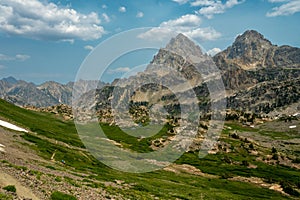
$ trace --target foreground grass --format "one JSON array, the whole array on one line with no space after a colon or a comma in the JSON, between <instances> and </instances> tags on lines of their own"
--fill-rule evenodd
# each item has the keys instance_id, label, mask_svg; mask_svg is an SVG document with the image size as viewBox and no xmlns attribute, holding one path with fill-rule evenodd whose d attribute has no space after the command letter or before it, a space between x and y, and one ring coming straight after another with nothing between
<instances>
[{"instance_id":1,"label":"foreground grass","mask_svg":"<svg viewBox=\"0 0 300 200\"><path fill-rule=\"evenodd\" d=\"M81 141L78 136L76 129L73 122L69 121L63 121L52 114L47 113L43 113L26 110L19 107L13 105L1 99L0 100L0 117L13 122L20 126L25 128L29 128L31 131L47 137L53 139L64 142L71 145L79 147L84 147Z\"/></svg>"},{"instance_id":2,"label":"foreground grass","mask_svg":"<svg viewBox=\"0 0 300 200\"><path fill-rule=\"evenodd\" d=\"M185 153L177 162L177 164L189 164L198 168L207 173L219 175L222 178L210 178L182 173L175 173L162 170L149 173L139 174L134 174L117 171L109 168L97 160L84 150L74 150L71 148L44 140L39 136L44 136L53 139L64 142L73 146L82 147L83 146L78 136L73 122L62 121L53 115L44 113L39 113L25 110L0 100L0 117L15 122L20 126L29 128L32 131L38 133L37 135L30 133L24 133L22 137L33 144L29 146L36 150L40 156L48 160L50 159L52 154L56 152L56 161L64 160L66 163L65 167L70 170L90 174L89 178L91 187L101 187L113 194L120 194L127 198L136 199L153 199L156 197L163 199L258 199L266 198L273 199L283 199L287 197L271 190L259 187L253 184L231 181L225 178L232 176L256 176L275 181L288 180L295 185L299 176L299 171L279 166L271 166L257 162L258 169L249 169L243 166L237 166L224 163L222 154L213 155L209 155L203 159L199 159L197 153ZM103 128L107 133L109 138L121 143L134 150L138 144L140 152L149 152L149 140L139 141L135 138L126 136L121 130L116 127L111 127L103 124ZM133 186L128 189L122 189L93 182L93 180L114 182L116 180L121 180ZM231 159L241 161L246 159L250 162L255 162L253 157L237 153L228 155ZM160 136L164 135L168 127L164 127L160 133Z\"/></svg>"}]
</instances>

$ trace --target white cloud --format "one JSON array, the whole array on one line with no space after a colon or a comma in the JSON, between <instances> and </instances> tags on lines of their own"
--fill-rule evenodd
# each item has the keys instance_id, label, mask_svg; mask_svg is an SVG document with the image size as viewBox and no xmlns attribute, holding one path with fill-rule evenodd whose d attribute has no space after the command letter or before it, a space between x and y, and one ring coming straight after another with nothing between
<instances>
[{"instance_id":1,"label":"white cloud","mask_svg":"<svg viewBox=\"0 0 300 200\"><path fill-rule=\"evenodd\" d=\"M189 37L196 39L198 39L202 41L206 41L207 40L212 41L217 39L221 37L221 33L217 32L216 30L211 27L207 27L203 28L199 28L188 31L183 34L187 35Z\"/></svg>"},{"instance_id":2,"label":"white cloud","mask_svg":"<svg viewBox=\"0 0 300 200\"><path fill-rule=\"evenodd\" d=\"M110 17L105 13L103 13L102 16L105 22L109 23L110 21Z\"/></svg>"},{"instance_id":3,"label":"white cloud","mask_svg":"<svg viewBox=\"0 0 300 200\"><path fill-rule=\"evenodd\" d=\"M184 4L188 2L190 0L172 0L172 1L180 4Z\"/></svg>"},{"instance_id":4,"label":"white cloud","mask_svg":"<svg viewBox=\"0 0 300 200\"><path fill-rule=\"evenodd\" d=\"M136 16L137 18L141 18L144 17L144 13L140 11L139 11Z\"/></svg>"},{"instance_id":5,"label":"white cloud","mask_svg":"<svg viewBox=\"0 0 300 200\"><path fill-rule=\"evenodd\" d=\"M228 0L224 3L221 2L223 1L215 0L208 0L200 1L199 0L192 3L191 4L191 5L196 6L201 6L197 13L203 15L209 19L210 19L216 14L221 14L225 12L226 10L244 2L244 0L238 1L240 0Z\"/></svg>"},{"instance_id":6,"label":"white cloud","mask_svg":"<svg viewBox=\"0 0 300 200\"><path fill-rule=\"evenodd\" d=\"M192 7L199 7L199 10L195 12L202 15L203 15L208 18L212 18L215 14L219 14L223 13L228 9L233 7L246 1L247 0L228 0L224 2L225 1L217 0L173 0L171 1L176 2L179 4L185 4L189 2ZM271 1L285 1L283 0L268 0Z\"/></svg>"},{"instance_id":7,"label":"white cloud","mask_svg":"<svg viewBox=\"0 0 300 200\"><path fill-rule=\"evenodd\" d=\"M15 56L16 60L23 61L30 59L30 56L28 55L22 54L18 54Z\"/></svg>"},{"instance_id":8,"label":"white cloud","mask_svg":"<svg viewBox=\"0 0 300 200\"><path fill-rule=\"evenodd\" d=\"M273 3L277 3L290 1L288 0L268 0L268 2Z\"/></svg>"},{"instance_id":9,"label":"white cloud","mask_svg":"<svg viewBox=\"0 0 300 200\"><path fill-rule=\"evenodd\" d=\"M191 6L197 7L200 6L211 6L216 4L218 2L214 0L196 0L192 2L191 1ZM219 3L221 3L220 1Z\"/></svg>"},{"instance_id":10,"label":"white cloud","mask_svg":"<svg viewBox=\"0 0 300 200\"><path fill-rule=\"evenodd\" d=\"M91 51L95 48L94 47L90 45L87 45L83 48L90 51Z\"/></svg>"},{"instance_id":11,"label":"white cloud","mask_svg":"<svg viewBox=\"0 0 300 200\"><path fill-rule=\"evenodd\" d=\"M159 40L163 41L164 39L168 39L172 37L173 37L179 33L182 33L192 38L197 39L204 41L209 40L214 40L220 37L222 35L214 29L210 27L207 27L203 28L199 27L201 23L201 19L200 17L196 15L192 15L188 14L180 17L174 20L170 20L165 22L163 22L157 27L153 28L146 32L139 35L140 38L154 40Z\"/></svg>"},{"instance_id":12,"label":"white cloud","mask_svg":"<svg viewBox=\"0 0 300 200\"><path fill-rule=\"evenodd\" d=\"M100 24L99 16L94 12L87 14L80 13L73 9L59 6L54 3L47 3L47 1L31 0L0 0L0 31L12 35L18 35L29 38L59 41L73 41L74 39L91 40L100 38L105 32L104 28Z\"/></svg>"},{"instance_id":13,"label":"white cloud","mask_svg":"<svg viewBox=\"0 0 300 200\"><path fill-rule=\"evenodd\" d=\"M0 61L8 61L13 60L13 58L9 56L2 54L0 54Z\"/></svg>"},{"instance_id":14,"label":"white cloud","mask_svg":"<svg viewBox=\"0 0 300 200\"><path fill-rule=\"evenodd\" d=\"M293 0L285 1L273 0L269 0L269 2L274 3L283 2L287 2L278 7L274 7L271 12L269 12L265 15L268 17L284 16L293 15L295 13L300 12L300 0Z\"/></svg>"},{"instance_id":15,"label":"white cloud","mask_svg":"<svg viewBox=\"0 0 300 200\"><path fill-rule=\"evenodd\" d=\"M126 11L126 7L122 6L120 7L119 8L119 12L125 13Z\"/></svg>"},{"instance_id":16,"label":"white cloud","mask_svg":"<svg viewBox=\"0 0 300 200\"><path fill-rule=\"evenodd\" d=\"M209 50L208 49L207 54L213 56L222 51L220 50L222 49L216 48L214 48Z\"/></svg>"},{"instance_id":17,"label":"white cloud","mask_svg":"<svg viewBox=\"0 0 300 200\"><path fill-rule=\"evenodd\" d=\"M6 54L0 54L0 61L24 61L30 59L30 56L28 55L22 54L18 54L14 56L4 55Z\"/></svg>"},{"instance_id":18,"label":"white cloud","mask_svg":"<svg viewBox=\"0 0 300 200\"><path fill-rule=\"evenodd\" d=\"M107 9L108 8L107 5L103 4L102 7L103 9Z\"/></svg>"},{"instance_id":19,"label":"white cloud","mask_svg":"<svg viewBox=\"0 0 300 200\"><path fill-rule=\"evenodd\" d=\"M188 15L184 15L174 20L171 20L161 23L160 27L196 27L200 25L201 23L201 18L199 16L190 14L186 14Z\"/></svg>"},{"instance_id":20,"label":"white cloud","mask_svg":"<svg viewBox=\"0 0 300 200\"><path fill-rule=\"evenodd\" d=\"M128 67L119 67L121 68L112 69L108 70L109 75L110 74L121 73L126 73L130 71L131 69Z\"/></svg>"}]
</instances>

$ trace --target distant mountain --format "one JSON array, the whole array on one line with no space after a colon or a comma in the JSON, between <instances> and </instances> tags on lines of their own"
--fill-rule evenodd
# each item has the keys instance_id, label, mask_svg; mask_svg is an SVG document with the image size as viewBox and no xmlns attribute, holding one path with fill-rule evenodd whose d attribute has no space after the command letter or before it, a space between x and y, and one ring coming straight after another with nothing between
<instances>
[{"instance_id":1,"label":"distant mountain","mask_svg":"<svg viewBox=\"0 0 300 200\"><path fill-rule=\"evenodd\" d=\"M212 58L202 52L200 48L188 38L182 34L170 40L169 44L164 48L160 49L144 72L130 78L118 80L114 84L97 91L88 93L82 97L81 105L81 109L86 111L89 108L95 108L98 112L106 115L111 112L110 108L112 96L118 100L117 105L130 100L132 105L139 105L151 107L158 103L164 104L168 111L175 113L179 112L179 107L184 105L178 105L178 97L174 96L174 93L165 87L160 87L166 83L169 85L176 85L178 89L182 89L181 96L185 91L185 87L175 75L174 71L166 70L169 66L183 76L193 88L199 100L199 105L201 112L205 113L209 112L210 106L210 97L206 82L215 78L208 76L215 73L209 70L209 66L213 64L212 59L219 69L226 89L227 97L227 108L234 110L239 110L247 112L253 112L257 114L267 115L276 111L283 111L292 106L291 112L295 113L300 111L300 49L288 46L279 46L274 45L261 34L254 30L250 30L237 37L232 45ZM146 85L134 91L128 86L133 85L140 85L146 81L154 83ZM185 96L185 102L190 104L189 98Z\"/></svg>"},{"instance_id":2,"label":"distant mountain","mask_svg":"<svg viewBox=\"0 0 300 200\"><path fill-rule=\"evenodd\" d=\"M48 82L39 86L33 83L29 83L25 81L20 80L16 80L16 79L12 77L8 77L0 80L0 86L1 90L0 97L10 102L20 106L31 105L41 107L63 103L68 104L70 101L71 94L72 92L72 88L58 83L52 82ZM60 96L55 94L64 94Z\"/></svg>"},{"instance_id":3,"label":"distant mountain","mask_svg":"<svg viewBox=\"0 0 300 200\"><path fill-rule=\"evenodd\" d=\"M46 82L40 85L37 85L33 83L29 83L25 81L15 79L14 77L7 77L9 78L4 78L0 80L0 98L4 99L19 106L27 106L46 107L61 104L71 105L72 98L73 82L70 82L66 84L62 84L52 81ZM94 84L98 81L82 81L82 85L86 86L90 84Z\"/></svg>"}]
</instances>

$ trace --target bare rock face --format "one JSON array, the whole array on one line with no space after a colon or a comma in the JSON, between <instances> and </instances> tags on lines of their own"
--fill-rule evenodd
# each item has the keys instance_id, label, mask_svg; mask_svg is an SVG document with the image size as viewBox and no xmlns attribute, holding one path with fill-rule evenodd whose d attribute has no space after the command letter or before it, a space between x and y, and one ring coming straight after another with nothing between
<instances>
[{"instance_id":1,"label":"bare rock face","mask_svg":"<svg viewBox=\"0 0 300 200\"><path fill-rule=\"evenodd\" d=\"M270 67L274 68L279 67L291 67L296 68L300 66L300 48L291 47L286 45L278 47L277 45L273 45L269 40L265 39L263 35L254 30L250 30L238 36L232 46L214 56L215 62L220 66L236 65L245 70L249 70L265 68Z\"/></svg>"},{"instance_id":2,"label":"bare rock face","mask_svg":"<svg viewBox=\"0 0 300 200\"><path fill-rule=\"evenodd\" d=\"M266 55L270 52L268 51L273 51L274 46L258 32L251 30L252 31L247 31L243 34L237 37L233 45L223 52L225 55L225 59L230 60L245 69L250 69L258 67L262 67L265 65Z\"/></svg>"},{"instance_id":3,"label":"bare rock face","mask_svg":"<svg viewBox=\"0 0 300 200\"><path fill-rule=\"evenodd\" d=\"M207 59L207 57L203 53L200 47L197 45L187 37L186 36L182 34L178 34L175 38L172 38L168 44L167 44L165 49L168 51L178 55L182 57L191 63L198 63Z\"/></svg>"},{"instance_id":4,"label":"bare rock face","mask_svg":"<svg viewBox=\"0 0 300 200\"><path fill-rule=\"evenodd\" d=\"M4 99L19 106L29 106L27 105L38 107L47 107L55 105L62 104L71 105L72 99L73 81L66 84L56 83L58 82L50 81L46 82L40 85L38 85L21 80L17 80L12 77L7 77L9 78L4 78L0 80L0 98ZM83 88L78 88L84 90L82 89L88 88L92 85L99 84L105 84L103 83L98 83L98 81L83 81L82 79L81 84Z\"/></svg>"},{"instance_id":5,"label":"bare rock face","mask_svg":"<svg viewBox=\"0 0 300 200\"><path fill-rule=\"evenodd\" d=\"M50 82L46 82L36 88L50 95L56 99L59 103L65 103L69 105L71 104L72 92L72 87L68 86L70 85L65 85L52 81L48 81Z\"/></svg>"}]
</instances>

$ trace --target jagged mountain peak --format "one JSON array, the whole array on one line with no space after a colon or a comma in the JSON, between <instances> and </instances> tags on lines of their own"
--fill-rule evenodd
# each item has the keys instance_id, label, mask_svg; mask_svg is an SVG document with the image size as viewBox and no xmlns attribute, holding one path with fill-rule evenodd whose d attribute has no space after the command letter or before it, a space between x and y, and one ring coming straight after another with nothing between
<instances>
[{"instance_id":1,"label":"jagged mountain peak","mask_svg":"<svg viewBox=\"0 0 300 200\"><path fill-rule=\"evenodd\" d=\"M158 53L154 57L152 61L151 60L151 65L155 65L170 66L177 69L182 69L182 67L186 65L198 63L203 62L209 58L206 54L203 54L201 49L195 42L190 39L185 35L181 33L176 36L176 37L172 38L165 48L160 49ZM150 66L151 70L153 69Z\"/></svg>"},{"instance_id":2,"label":"jagged mountain peak","mask_svg":"<svg viewBox=\"0 0 300 200\"><path fill-rule=\"evenodd\" d=\"M195 46L195 45L188 37L181 33L179 33L176 37L172 38L168 44L167 44L166 48L172 48L182 45L189 43L190 44L193 46Z\"/></svg>"},{"instance_id":3,"label":"jagged mountain peak","mask_svg":"<svg viewBox=\"0 0 300 200\"><path fill-rule=\"evenodd\" d=\"M11 76L10 76L6 78L1 79L4 81L11 84L14 84L18 82L18 80Z\"/></svg>"},{"instance_id":4,"label":"jagged mountain peak","mask_svg":"<svg viewBox=\"0 0 300 200\"><path fill-rule=\"evenodd\" d=\"M167 50L177 54L184 57L193 56L203 56L203 54L200 47L188 37L181 33L179 33L176 37L171 39L170 41L166 46L165 50Z\"/></svg>"},{"instance_id":5,"label":"jagged mountain peak","mask_svg":"<svg viewBox=\"0 0 300 200\"><path fill-rule=\"evenodd\" d=\"M221 52L214 57L215 61L220 65L225 62L228 64L232 64L240 67L246 70L250 70L258 68L266 67L271 66L275 66L276 64L273 59L277 46L273 44L268 40L260 33L254 30L247 30L242 34L237 37L232 45L225 50Z\"/></svg>"},{"instance_id":6,"label":"jagged mountain peak","mask_svg":"<svg viewBox=\"0 0 300 200\"><path fill-rule=\"evenodd\" d=\"M274 47L270 41L264 38L264 36L258 32L253 30L249 30L244 33L243 34L238 36L232 46L231 46L226 50L228 50L228 54L227 58L233 59L236 58L240 58L245 61L245 64L253 64L252 61L256 62L261 60L264 54L269 50ZM249 58L254 58L254 60L250 61L246 60Z\"/></svg>"},{"instance_id":7,"label":"jagged mountain peak","mask_svg":"<svg viewBox=\"0 0 300 200\"><path fill-rule=\"evenodd\" d=\"M242 34L237 37L233 45L236 43L241 43L241 42L246 44L257 43L265 43L271 45L273 44L268 40L260 33L255 30L247 30Z\"/></svg>"}]
</instances>

